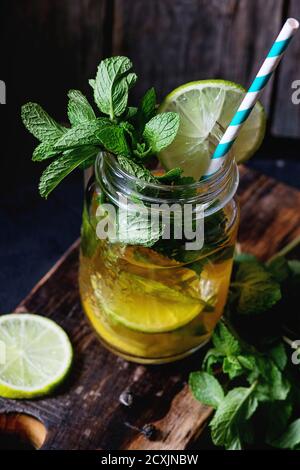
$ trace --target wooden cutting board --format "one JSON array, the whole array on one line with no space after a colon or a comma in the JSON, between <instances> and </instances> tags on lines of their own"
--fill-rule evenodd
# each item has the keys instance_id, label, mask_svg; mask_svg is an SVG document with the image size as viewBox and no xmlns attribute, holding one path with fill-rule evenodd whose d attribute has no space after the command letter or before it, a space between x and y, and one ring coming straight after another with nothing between
<instances>
[{"instance_id":1,"label":"wooden cutting board","mask_svg":"<svg viewBox=\"0 0 300 470\"><path fill-rule=\"evenodd\" d=\"M0 428L23 434L37 446L46 449L130 449L181 450L190 447L199 436L211 413L211 409L194 400L187 386L188 373L199 368L203 352L199 352L188 358L176 363L157 366L135 365L113 355L102 347L84 317L79 299L77 279L79 242L77 240L59 261L33 289L26 299L15 310L19 312L33 312L48 316L60 324L70 336L75 352L74 365L69 379L52 397L31 401L19 401L0 399ZM243 249L266 259L300 234L300 193L267 177L242 167L239 196L242 209L239 239ZM118 400L123 391L130 391L133 396L132 406L126 407ZM147 424L154 424L156 431L150 440L138 430ZM23 413L35 417L38 421L26 418ZM197 446L201 449L201 437Z\"/></svg>"}]
</instances>

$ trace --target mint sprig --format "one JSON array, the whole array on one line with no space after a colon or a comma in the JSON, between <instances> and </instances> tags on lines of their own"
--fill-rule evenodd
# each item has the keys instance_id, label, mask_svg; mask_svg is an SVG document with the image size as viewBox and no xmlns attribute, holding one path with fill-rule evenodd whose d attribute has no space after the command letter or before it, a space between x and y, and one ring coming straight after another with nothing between
<instances>
[{"instance_id":1,"label":"mint sprig","mask_svg":"<svg viewBox=\"0 0 300 470\"><path fill-rule=\"evenodd\" d=\"M65 152L57 159L52 162L46 169L43 173L39 185L39 189L41 196L47 198L50 193L57 187L62 180L76 168L88 161L92 158L95 158L98 152L98 148L91 146L87 146L83 148L69 150Z\"/></svg>"},{"instance_id":2,"label":"mint sprig","mask_svg":"<svg viewBox=\"0 0 300 470\"><path fill-rule=\"evenodd\" d=\"M24 124L27 128L39 141L44 142L48 144L53 144L67 132L67 128L65 128L58 123L45 111L43 109L39 104L30 102L22 106L21 115Z\"/></svg>"},{"instance_id":3,"label":"mint sprig","mask_svg":"<svg viewBox=\"0 0 300 470\"><path fill-rule=\"evenodd\" d=\"M179 127L179 115L175 113L170 112L156 115L150 121L145 124L145 127L143 132L143 136L146 142L154 153L159 152L163 149L170 145L174 138L174 135L176 135Z\"/></svg>"},{"instance_id":4,"label":"mint sprig","mask_svg":"<svg viewBox=\"0 0 300 470\"><path fill-rule=\"evenodd\" d=\"M285 330L288 313L287 306L290 299L300 290L300 261L279 257L266 264L259 262L253 255L241 254L235 261L229 295L225 310L225 319L218 324L212 336L212 346L207 352L202 364L202 370L190 374L189 384L195 398L205 404L213 407L216 411L210 425L211 437L214 444L232 450L247 448L277 448L300 449L299 372L290 360L285 342L282 338L282 334ZM216 370L222 374L215 375Z\"/></svg>"},{"instance_id":5,"label":"mint sprig","mask_svg":"<svg viewBox=\"0 0 300 470\"><path fill-rule=\"evenodd\" d=\"M132 62L126 57L118 56L105 59L99 63L96 78L89 81L93 89L95 102L100 112L98 117L87 99L79 90L69 90L68 95L68 108L67 112L71 127L69 128L62 126L51 117L37 103L28 103L23 106L21 112L23 123L32 134L41 142L34 151L32 157L33 161L42 161L51 158L55 160L42 175L39 187L42 196L46 198L62 179L77 167L84 168L94 162L98 152L103 149L123 158L122 169L130 168L130 174L150 182L149 172L143 164L146 160L169 145L174 139L179 127L179 116L174 112L163 113L156 115L156 95L153 88L149 89L142 99L138 108L128 105L129 92L136 82L137 78L136 74L132 72ZM178 172L169 173L164 180L164 184L174 184L178 179ZM153 175L151 182L160 182Z\"/></svg>"},{"instance_id":6,"label":"mint sprig","mask_svg":"<svg viewBox=\"0 0 300 470\"><path fill-rule=\"evenodd\" d=\"M125 111L127 107L129 89L135 84L137 77L134 73L129 73L132 67L132 62L126 57L119 56L106 59L100 62L98 68L94 86L94 98L97 105L101 112L109 116L111 120L122 115Z\"/></svg>"}]
</instances>

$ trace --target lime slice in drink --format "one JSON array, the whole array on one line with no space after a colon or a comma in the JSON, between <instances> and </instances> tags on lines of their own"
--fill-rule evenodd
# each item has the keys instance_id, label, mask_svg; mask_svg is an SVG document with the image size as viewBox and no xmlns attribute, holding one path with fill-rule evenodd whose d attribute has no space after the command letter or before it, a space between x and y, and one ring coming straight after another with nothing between
<instances>
[{"instance_id":1,"label":"lime slice in drink","mask_svg":"<svg viewBox=\"0 0 300 470\"><path fill-rule=\"evenodd\" d=\"M10 398L31 398L47 394L63 381L70 368L72 360L72 347L68 337L61 327L49 319L33 314L10 314L0 316L0 396Z\"/></svg>"},{"instance_id":2,"label":"lime slice in drink","mask_svg":"<svg viewBox=\"0 0 300 470\"><path fill-rule=\"evenodd\" d=\"M146 333L161 333L175 330L185 325L195 318L203 309L205 305L201 300L190 295L169 287L161 282L134 274L122 272L111 296L101 296L101 302L107 315L117 322L130 329Z\"/></svg>"},{"instance_id":3,"label":"lime slice in drink","mask_svg":"<svg viewBox=\"0 0 300 470\"><path fill-rule=\"evenodd\" d=\"M170 93L165 99L159 108L159 112L174 111L180 114L180 125L178 133L172 144L159 154L159 159L166 170L176 167L181 167L184 171L184 175L199 179L205 171L210 160L211 152L207 138L214 128L216 121L225 129L226 129L240 104L246 92L243 87L232 82L221 80L204 80L184 84ZM265 134L266 120L262 105L258 102L240 131L233 148L234 155L238 163L244 162L249 159L261 144Z\"/></svg>"}]
</instances>

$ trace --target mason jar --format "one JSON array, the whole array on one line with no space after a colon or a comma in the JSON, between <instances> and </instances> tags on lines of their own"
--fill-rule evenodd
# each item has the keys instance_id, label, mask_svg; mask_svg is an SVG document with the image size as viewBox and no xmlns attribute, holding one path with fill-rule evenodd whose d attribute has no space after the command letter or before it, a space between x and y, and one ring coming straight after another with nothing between
<instances>
[{"instance_id":1,"label":"mason jar","mask_svg":"<svg viewBox=\"0 0 300 470\"><path fill-rule=\"evenodd\" d=\"M126 172L115 156L107 153L100 153L97 158L94 173L87 186L83 213L79 283L83 308L91 324L105 347L125 359L141 363L162 363L176 360L192 353L208 341L216 324L222 315L228 292L239 219L239 210L235 195L238 184L238 171L233 155L229 153L221 168L211 177L198 182L179 185L169 185L143 181ZM143 218L138 230L135 218L129 218L128 232L122 232L123 214L117 224L117 234L99 238L98 228L111 216L109 207L115 208L115 214L120 215L124 199L133 202L143 209ZM145 225L145 212L156 210L157 228ZM189 215L190 231L181 230L185 222L184 217L179 218L180 208L190 208ZM212 153L221 137L218 128L209 138L209 145ZM162 221L167 220L166 212L169 216L168 231ZM170 216L169 206L176 207Z\"/></svg>"}]
</instances>

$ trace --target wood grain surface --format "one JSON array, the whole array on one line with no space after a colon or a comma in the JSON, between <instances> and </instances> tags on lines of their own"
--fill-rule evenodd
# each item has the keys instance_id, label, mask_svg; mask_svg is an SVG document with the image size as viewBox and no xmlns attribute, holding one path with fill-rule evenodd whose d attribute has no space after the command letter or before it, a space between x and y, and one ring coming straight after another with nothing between
<instances>
[{"instance_id":1,"label":"wood grain surface","mask_svg":"<svg viewBox=\"0 0 300 470\"><path fill-rule=\"evenodd\" d=\"M298 81L297 88L299 90L300 82L300 63L299 59L300 49L300 37L297 35L289 48L287 56L283 59L277 75L277 87L274 96L274 106L271 130L274 135L299 138L300 120L300 104L293 103L291 94L297 90L291 87L294 81ZM300 4L299 0L291 0L285 3L285 15L288 17L294 17L300 20ZM299 101L300 95L298 91L297 96Z\"/></svg>"},{"instance_id":2,"label":"wood grain surface","mask_svg":"<svg viewBox=\"0 0 300 470\"><path fill-rule=\"evenodd\" d=\"M212 411L193 399L186 383L190 371L199 368L202 353L201 351L186 359L173 364L154 366L135 365L113 355L101 346L85 318L81 308L77 286L78 240L54 267L38 284L15 311L21 312L28 311L48 316L60 324L68 333L74 346L75 356L73 368L69 380L51 397L30 401L19 401L0 399L0 413L25 413L39 419L47 427L47 436L41 449L165 449L180 450L195 445L201 449L201 432ZM241 224L239 239L243 248L265 259L300 234L300 193L254 172L242 167L239 193L242 209ZM132 406L126 407L119 400L120 394L129 390L133 397ZM155 431L150 440L138 430L149 424L154 425Z\"/></svg>"},{"instance_id":3,"label":"wood grain surface","mask_svg":"<svg viewBox=\"0 0 300 470\"><path fill-rule=\"evenodd\" d=\"M221 78L234 81L247 87L256 74L281 25L283 0L226 0L222 1L216 0L115 0L113 39L113 53L128 55L133 60L140 80L133 92L138 97L149 87L154 85L159 91L159 98L163 97L174 88L189 81L211 78ZM263 95L262 100L268 110L273 88L271 82Z\"/></svg>"},{"instance_id":4,"label":"wood grain surface","mask_svg":"<svg viewBox=\"0 0 300 470\"><path fill-rule=\"evenodd\" d=\"M39 102L60 121L66 119L66 91L71 88L79 88L91 98L92 93L87 80L94 77L97 66L101 59L112 54L125 54L130 57L140 78L133 92L133 98L136 102L146 89L153 85L158 89L160 99L177 86L192 80L211 78L221 78L238 82L245 86L249 86L285 19L289 16L300 18L300 0L63 0L32 0L25 2L14 0L2 0L0 7L0 50L2 62L1 79L6 81L11 115L11 135L23 135L19 145L24 146L24 132L16 118L21 104L29 100ZM275 76L268 85L262 96L262 100L268 112L270 128L277 135L299 137L300 106L291 104L292 82L300 78L299 51L300 39L296 36Z\"/></svg>"}]
</instances>

